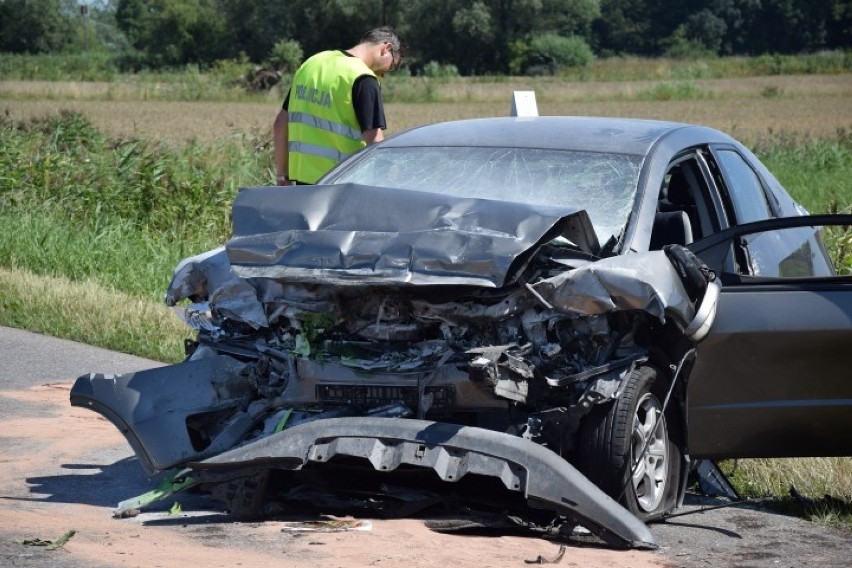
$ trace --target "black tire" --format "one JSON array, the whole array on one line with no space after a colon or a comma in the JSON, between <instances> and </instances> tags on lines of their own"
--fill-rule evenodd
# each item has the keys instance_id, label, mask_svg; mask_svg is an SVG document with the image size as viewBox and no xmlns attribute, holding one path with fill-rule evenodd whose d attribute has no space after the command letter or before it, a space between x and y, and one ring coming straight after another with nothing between
<instances>
[{"instance_id":1,"label":"black tire","mask_svg":"<svg viewBox=\"0 0 852 568\"><path fill-rule=\"evenodd\" d=\"M266 498L266 494L271 472L267 469L248 477L240 478L213 486L211 492L213 497L225 503L230 515L239 521L249 521L262 517Z\"/></svg>"},{"instance_id":2,"label":"black tire","mask_svg":"<svg viewBox=\"0 0 852 568\"><path fill-rule=\"evenodd\" d=\"M628 378L622 395L615 401L597 406L585 417L581 426L577 462L578 469L592 481L643 521L654 520L673 510L677 504L681 467L681 454L678 442L678 421L659 413L665 396L664 385L656 384L657 372L653 367L641 367L634 370Z\"/></svg>"}]
</instances>

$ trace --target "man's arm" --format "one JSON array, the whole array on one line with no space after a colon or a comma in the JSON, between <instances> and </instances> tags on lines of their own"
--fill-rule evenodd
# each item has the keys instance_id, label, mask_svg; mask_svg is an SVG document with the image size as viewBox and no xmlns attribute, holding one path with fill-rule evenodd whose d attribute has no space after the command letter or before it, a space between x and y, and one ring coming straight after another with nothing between
<instances>
[{"instance_id":1,"label":"man's arm","mask_svg":"<svg viewBox=\"0 0 852 568\"><path fill-rule=\"evenodd\" d=\"M362 137L368 145L384 141L384 130L386 123L379 84L376 78L368 75L364 75L355 80L352 91L353 99L353 105L362 133Z\"/></svg>"},{"instance_id":2,"label":"man's arm","mask_svg":"<svg viewBox=\"0 0 852 568\"><path fill-rule=\"evenodd\" d=\"M286 108L282 108L277 115L273 125L273 140L274 150L273 155L276 174L276 185L291 185L288 175L288 112Z\"/></svg>"}]
</instances>

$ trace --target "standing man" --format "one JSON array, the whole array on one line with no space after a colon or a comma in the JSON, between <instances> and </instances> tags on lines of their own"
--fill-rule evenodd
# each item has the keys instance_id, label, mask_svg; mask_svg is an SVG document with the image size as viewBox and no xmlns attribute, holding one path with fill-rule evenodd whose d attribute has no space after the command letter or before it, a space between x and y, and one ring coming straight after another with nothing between
<instances>
[{"instance_id":1,"label":"standing man","mask_svg":"<svg viewBox=\"0 0 852 568\"><path fill-rule=\"evenodd\" d=\"M296 72L289 93L273 124L274 162L277 174L276 185L312 184L339 162L363 147L383 140L386 123L378 78L399 65L402 55L402 41L390 27L380 27L367 32L356 46L344 51L336 50L320 52L306 60Z\"/></svg>"}]
</instances>

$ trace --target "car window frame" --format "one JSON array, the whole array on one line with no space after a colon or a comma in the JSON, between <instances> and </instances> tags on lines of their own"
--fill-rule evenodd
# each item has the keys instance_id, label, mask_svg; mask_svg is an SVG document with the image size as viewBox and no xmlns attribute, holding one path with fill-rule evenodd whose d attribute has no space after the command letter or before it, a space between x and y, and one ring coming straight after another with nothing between
<instances>
[{"instance_id":1,"label":"car window frame","mask_svg":"<svg viewBox=\"0 0 852 568\"><path fill-rule=\"evenodd\" d=\"M768 189L769 185L761 172L761 168L757 167L750 157L737 146L733 144L723 143L714 143L707 146L705 159L712 177L716 184L723 211L727 218L727 228L774 219L783 216L777 197ZM732 192L733 185L729 173L724 166L720 153L725 151L734 152L751 171L758 183L763 199L766 204L771 216L747 222L741 221L737 213L737 207ZM742 275L752 275L752 251L748 246L748 242L742 237L737 237L731 241L732 252L725 267L726 273L738 273Z\"/></svg>"},{"instance_id":2,"label":"car window frame","mask_svg":"<svg viewBox=\"0 0 852 568\"><path fill-rule=\"evenodd\" d=\"M761 174L760 169L755 166L746 154L742 152L736 146L728 144L710 144L708 148L718 168L718 183L722 184L720 194L727 203L725 208L728 213L730 226L754 222L781 216L780 207L776 196L768 188L768 183ZM731 152L738 156L743 163L749 168L757 181L760 189L760 194L766 204L771 216L763 219L755 219L748 221L742 221L737 214L737 206L731 190L734 186L728 172L720 155L721 152Z\"/></svg>"},{"instance_id":3,"label":"car window frame","mask_svg":"<svg viewBox=\"0 0 852 568\"><path fill-rule=\"evenodd\" d=\"M711 171L711 167L703 153L709 149L707 145L701 145L689 149L675 156L668 164L665 175L669 175L672 169L693 159L701 178L695 180L698 186L697 191L701 194L692 196L700 218L703 212L710 224L709 231L702 221L701 232L702 238L716 233L729 227L728 217L718 189L718 185Z\"/></svg>"},{"instance_id":4,"label":"car window frame","mask_svg":"<svg viewBox=\"0 0 852 568\"><path fill-rule=\"evenodd\" d=\"M731 270L730 247L738 247L744 237L765 232L801 227L821 227L825 225L852 224L852 215L827 214L823 215L805 215L793 217L780 217L734 226L692 244L687 247L703 260L721 279L723 284L770 283L780 282L787 283L803 282L831 278L850 280L852 276L844 275L827 276L823 275L809 275L798 277L770 276L759 276L737 269ZM819 242L824 256L828 254L821 240Z\"/></svg>"},{"instance_id":5,"label":"car window frame","mask_svg":"<svg viewBox=\"0 0 852 568\"><path fill-rule=\"evenodd\" d=\"M670 161L666 169L666 174L674 167L690 159L695 160L702 178L699 190L707 193L702 198L707 215L713 218L714 231L695 241L701 242L731 228L729 206L724 193L727 189L721 177L721 169L712 151L712 144L705 143L690 147L675 155ZM727 254L724 270L728 272L733 272L737 270L734 259L738 257L733 254Z\"/></svg>"}]
</instances>

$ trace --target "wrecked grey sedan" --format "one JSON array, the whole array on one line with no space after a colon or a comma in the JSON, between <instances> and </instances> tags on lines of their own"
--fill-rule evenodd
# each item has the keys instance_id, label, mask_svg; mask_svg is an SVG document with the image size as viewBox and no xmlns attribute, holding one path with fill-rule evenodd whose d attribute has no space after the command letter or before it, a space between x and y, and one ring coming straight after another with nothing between
<instances>
[{"instance_id":1,"label":"wrecked grey sedan","mask_svg":"<svg viewBox=\"0 0 852 568\"><path fill-rule=\"evenodd\" d=\"M669 122L578 117L488 118L428 125L399 134L346 160L315 186L244 188L233 205L233 237L222 247L180 263L165 298L197 332L184 363L120 376L93 374L77 379L70 401L105 415L125 434L147 474L174 469L173 490L194 484L213 489L237 515L257 515L301 473L309 476L335 466L386 473L414 471L451 483L487 478L528 506L583 525L613 545L654 546L654 537L643 524L677 507L692 463L697 458L852 454L852 384L843 362L852 338L852 279L836 275L821 239L827 225L852 223L850 216L809 218L758 160L737 141L713 129Z\"/></svg>"}]
</instances>

